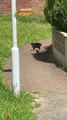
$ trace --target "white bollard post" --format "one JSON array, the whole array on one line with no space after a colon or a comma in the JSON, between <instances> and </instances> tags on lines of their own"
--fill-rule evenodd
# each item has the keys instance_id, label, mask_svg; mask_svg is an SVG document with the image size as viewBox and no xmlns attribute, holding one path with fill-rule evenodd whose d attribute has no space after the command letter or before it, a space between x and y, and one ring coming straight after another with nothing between
<instances>
[{"instance_id":1,"label":"white bollard post","mask_svg":"<svg viewBox=\"0 0 67 120\"><path fill-rule=\"evenodd\" d=\"M20 94L20 75L19 62L19 50L17 46L17 35L16 22L16 0L12 0L12 23L13 37L13 42L12 55L12 68L13 82L13 86L14 94L16 95Z\"/></svg>"}]
</instances>

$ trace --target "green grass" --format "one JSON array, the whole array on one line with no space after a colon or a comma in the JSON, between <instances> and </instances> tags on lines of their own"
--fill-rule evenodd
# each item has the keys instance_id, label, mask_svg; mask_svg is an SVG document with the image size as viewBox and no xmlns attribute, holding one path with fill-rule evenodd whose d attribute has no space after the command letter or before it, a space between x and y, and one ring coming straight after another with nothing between
<instances>
[{"instance_id":1,"label":"green grass","mask_svg":"<svg viewBox=\"0 0 67 120\"><path fill-rule=\"evenodd\" d=\"M18 34L17 32L18 36L17 34L18 38L18 43L19 47L20 47L26 44L30 43L34 41L38 41L44 39L50 38L51 36L51 26L45 22L45 17L42 15L38 16L40 15L36 16L32 16L28 17L30 16L27 17L17 16L17 28ZM7 58L11 55L12 41L12 25L11 16L0 16L0 69L2 68Z\"/></svg>"},{"instance_id":2,"label":"green grass","mask_svg":"<svg viewBox=\"0 0 67 120\"><path fill-rule=\"evenodd\" d=\"M5 63L7 59L11 56L12 40L12 25L11 16L0 16L0 116L0 120L10 120L8 119L13 120L36 120L36 118L34 114L32 112L32 106L31 104L33 100L30 94L25 92L22 92L20 96L17 99L13 94L8 88L5 84L5 82L2 71L1 70L2 70ZM17 16L17 26L18 42L18 46L21 47L26 44L36 41L43 40L41 39L46 39L51 37L51 27L50 25L46 23L45 18L43 15L34 15L32 16L23 17L21 16Z\"/></svg>"},{"instance_id":3,"label":"green grass","mask_svg":"<svg viewBox=\"0 0 67 120\"><path fill-rule=\"evenodd\" d=\"M32 96L28 93L27 92L23 92L16 98L10 90L6 87L5 87L4 83L3 83L0 81L0 120L36 120L36 116L32 113L32 104L31 104L33 100ZM0 75L0 80L2 80L3 78L4 77Z\"/></svg>"},{"instance_id":4,"label":"green grass","mask_svg":"<svg viewBox=\"0 0 67 120\"><path fill-rule=\"evenodd\" d=\"M17 21L18 31L18 44L21 46L25 44L30 43L36 41L43 40L41 39L46 39L51 37L51 26L50 25L46 23L45 18L44 16L40 15L41 16L37 16L23 17L19 16L21 17L17 17L18 23Z\"/></svg>"},{"instance_id":5,"label":"green grass","mask_svg":"<svg viewBox=\"0 0 67 120\"><path fill-rule=\"evenodd\" d=\"M50 37L50 33L51 35L49 25L46 26L46 25L34 23L27 23L29 24L26 23L22 24L22 23L18 23L18 40L20 40L19 44L21 47L23 43L24 44L30 43L34 41L38 41L42 39L46 39L46 38ZM21 24L22 28L21 26L22 29L20 29L20 24ZM48 33L47 34L47 32L48 32Z\"/></svg>"}]
</instances>

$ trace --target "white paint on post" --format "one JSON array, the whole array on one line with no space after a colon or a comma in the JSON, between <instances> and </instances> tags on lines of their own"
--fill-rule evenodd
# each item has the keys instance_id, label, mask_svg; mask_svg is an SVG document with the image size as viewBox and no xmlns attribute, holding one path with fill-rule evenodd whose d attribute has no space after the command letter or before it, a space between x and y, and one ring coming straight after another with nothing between
<instances>
[{"instance_id":1,"label":"white paint on post","mask_svg":"<svg viewBox=\"0 0 67 120\"><path fill-rule=\"evenodd\" d=\"M20 69L19 60L19 50L17 46L17 35L16 22L16 0L12 0L12 23L13 37L13 42L12 55L12 68L13 82L13 86L14 94L16 95L20 94L20 71L19 67Z\"/></svg>"}]
</instances>

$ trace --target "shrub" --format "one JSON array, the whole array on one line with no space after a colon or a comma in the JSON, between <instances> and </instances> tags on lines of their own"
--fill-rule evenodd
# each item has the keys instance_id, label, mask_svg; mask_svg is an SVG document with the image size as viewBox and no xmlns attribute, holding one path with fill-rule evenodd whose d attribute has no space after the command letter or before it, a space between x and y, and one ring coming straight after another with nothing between
<instances>
[{"instance_id":1,"label":"shrub","mask_svg":"<svg viewBox=\"0 0 67 120\"><path fill-rule=\"evenodd\" d=\"M46 20L52 25L56 27L56 28L65 32L67 32L67 0L47 0L44 11L45 17L46 15Z\"/></svg>"}]
</instances>

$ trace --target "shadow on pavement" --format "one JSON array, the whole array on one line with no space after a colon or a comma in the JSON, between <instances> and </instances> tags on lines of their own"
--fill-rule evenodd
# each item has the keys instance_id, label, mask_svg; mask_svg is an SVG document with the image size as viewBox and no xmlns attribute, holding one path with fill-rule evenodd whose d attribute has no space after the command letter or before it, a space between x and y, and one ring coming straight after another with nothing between
<instances>
[{"instance_id":1,"label":"shadow on pavement","mask_svg":"<svg viewBox=\"0 0 67 120\"><path fill-rule=\"evenodd\" d=\"M52 50L52 45L43 47L44 49L44 50L38 53L36 53L32 54L35 59L39 61L51 63L54 63L58 68L59 66L59 65L53 55Z\"/></svg>"},{"instance_id":2,"label":"shadow on pavement","mask_svg":"<svg viewBox=\"0 0 67 120\"><path fill-rule=\"evenodd\" d=\"M12 72L12 69L3 69L5 70L1 70L4 72Z\"/></svg>"}]
</instances>

